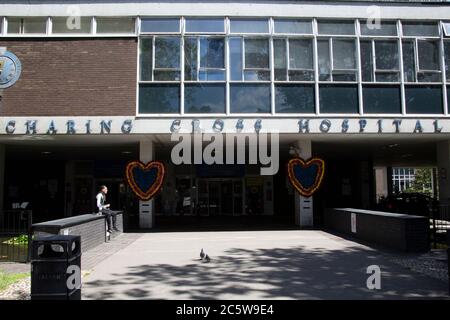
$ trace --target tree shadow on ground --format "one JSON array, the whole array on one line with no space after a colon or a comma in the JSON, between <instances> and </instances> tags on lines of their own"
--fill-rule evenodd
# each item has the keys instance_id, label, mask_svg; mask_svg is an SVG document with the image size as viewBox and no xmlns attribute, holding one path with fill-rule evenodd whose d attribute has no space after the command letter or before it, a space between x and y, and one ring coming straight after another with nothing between
<instances>
[{"instance_id":1,"label":"tree shadow on ground","mask_svg":"<svg viewBox=\"0 0 450 320\"><path fill-rule=\"evenodd\" d=\"M208 263L193 259L184 265L158 264L148 264L128 267L128 272L124 274L113 274L114 280L97 280L87 281L84 285L84 299L109 299L113 298L136 299L414 299L447 298L447 284L443 282L424 276L392 263L375 251L353 247L336 250L314 249L297 246L296 247L249 250L238 248L228 249L223 256L212 257L212 261ZM381 266L381 290L369 290L366 285L368 275L366 271L368 266L373 264Z\"/></svg>"}]
</instances>

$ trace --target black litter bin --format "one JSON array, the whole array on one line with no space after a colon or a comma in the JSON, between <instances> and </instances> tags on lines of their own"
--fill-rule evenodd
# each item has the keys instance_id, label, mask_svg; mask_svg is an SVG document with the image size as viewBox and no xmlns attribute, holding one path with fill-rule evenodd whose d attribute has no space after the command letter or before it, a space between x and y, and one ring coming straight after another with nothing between
<instances>
[{"instance_id":1,"label":"black litter bin","mask_svg":"<svg viewBox=\"0 0 450 320\"><path fill-rule=\"evenodd\" d=\"M81 240L80 236L63 235L55 235L57 236L42 237L34 239L32 243L31 278L31 300L81 300Z\"/></svg>"}]
</instances>

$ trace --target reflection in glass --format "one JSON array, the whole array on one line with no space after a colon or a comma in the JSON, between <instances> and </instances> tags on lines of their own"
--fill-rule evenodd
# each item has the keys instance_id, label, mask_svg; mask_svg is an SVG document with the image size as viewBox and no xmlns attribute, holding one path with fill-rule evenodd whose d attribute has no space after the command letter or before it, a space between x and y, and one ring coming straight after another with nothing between
<instances>
[{"instance_id":1,"label":"reflection in glass","mask_svg":"<svg viewBox=\"0 0 450 320\"><path fill-rule=\"evenodd\" d=\"M276 85L275 90L275 107L277 113L315 113L314 85L300 85L296 84L294 85Z\"/></svg>"},{"instance_id":2,"label":"reflection in glass","mask_svg":"<svg viewBox=\"0 0 450 320\"><path fill-rule=\"evenodd\" d=\"M363 87L363 97L364 113L378 113L389 114L391 113L396 114L401 113L400 87L396 86L379 86L368 85Z\"/></svg>"},{"instance_id":3,"label":"reflection in glass","mask_svg":"<svg viewBox=\"0 0 450 320\"><path fill-rule=\"evenodd\" d=\"M419 70L439 70L439 42L435 41L419 40L418 43Z\"/></svg>"},{"instance_id":4,"label":"reflection in glass","mask_svg":"<svg viewBox=\"0 0 450 320\"><path fill-rule=\"evenodd\" d=\"M376 61L376 70L399 70L399 65L398 48L397 41L375 41Z\"/></svg>"},{"instance_id":5,"label":"reflection in glass","mask_svg":"<svg viewBox=\"0 0 450 320\"><path fill-rule=\"evenodd\" d=\"M176 18L155 18L157 19L151 18L153 19L141 19L141 23L140 32L180 32L180 19Z\"/></svg>"},{"instance_id":6,"label":"reflection in glass","mask_svg":"<svg viewBox=\"0 0 450 320\"><path fill-rule=\"evenodd\" d=\"M373 20L370 21L373 23L368 24L368 19L366 20L360 20L360 24L361 32L362 35L373 36L396 36L397 34L397 29L396 22L393 21L391 22L380 21L382 22L378 25L375 25Z\"/></svg>"},{"instance_id":7,"label":"reflection in glass","mask_svg":"<svg viewBox=\"0 0 450 320\"><path fill-rule=\"evenodd\" d=\"M242 39L240 38L231 38L229 39L230 61L230 79L233 80L242 80L242 71L243 67L242 62Z\"/></svg>"},{"instance_id":8,"label":"reflection in glass","mask_svg":"<svg viewBox=\"0 0 450 320\"><path fill-rule=\"evenodd\" d=\"M446 76L447 80L450 80L450 41L444 41L445 60L445 66Z\"/></svg>"},{"instance_id":9,"label":"reflection in glass","mask_svg":"<svg viewBox=\"0 0 450 320\"><path fill-rule=\"evenodd\" d=\"M155 68L179 68L180 60L180 38L176 37L155 37Z\"/></svg>"},{"instance_id":10,"label":"reflection in glass","mask_svg":"<svg viewBox=\"0 0 450 320\"><path fill-rule=\"evenodd\" d=\"M185 38L184 42L184 46L185 74L185 80L197 80L197 38Z\"/></svg>"},{"instance_id":11,"label":"reflection in glass","mask_svg":"<svg viewBox=\"0 0 450 320\"><path fill-rule=\"evenodd\" d=\"M144 81L151 81L152 79L152 38L141 38L140 43L140 62L141 80Z\"/></svg>"},{"instance_id":12,"label":"reflection in glass","mask_svg":"<svg viewBox=\"0 0 450 320\"><path fill-rule=\"evenodd\" d=\"M402 21L403 35L406 36L439 36L439 31L437 23L433 22L429 23L430 22L408 22Z\"/></svg>"},{"instance_id":13,"label":"reflection in glass","mask_svg":"<svg viewBox=\"0 0 450 320\"><path fill-rule=\"evenodd\" d=\"M286 41L283 39L275 39L273 40L274 52L274 66L275 80L282 81L286 81L287 71L286 47Z\"/></svg>"},{"instance_id":14,"label":"reflection in glass","mask_svg":"<svg viewBox=\"0 0 450 320\"><path fill-rule=\"evenodd\" d=\"M313 57L312 40L308 39L289 39L289 69L313 69Z\"/></svg>"},{"instance_id":15,"label":"reflection in glass","mask_svg":"<svg viewBox=\"0 0 450 320\"><path fill-rule=\"evenodd\" d=\"M370 41L361 41L360 43L361 61L361 69L362 81L364 81L369 82L374 81L373 76L373 63L372 42Z\"/></svg>"},{"instance_id":16,"label":"reflection in glass","mask_svg":"<svg viewBox=\"0 0 450 320\"><path fill-rule=\"evenodd\" d=\"M186 84L184 90L185 99L184 106L186 113L225 113L225 84L204 84L198 85Z\"/></svg>"},{"instance_id":17,"label":"reflection in glass","mask_svg":"<svg viewBox=\"0 0 450 320\"><path fill-rule=\"evenodd\" d=\"M404 66L403 65L404 73L404 78L406 82L415 82L415 72L416 72L415 68L414 47L414 42L407 40L409 41L402 41L403 58L403 62Z\"/></svg>"},{"instance_id":18,"label":"reflection in glass","mask_svg":"<svg viewBox=\"0 0 450 320\"><path fill-rule=\"evenodd\" d=\"M266 19L231 19L230 22L230 32L233 33L268 33L269 31L268 20Z\"/></svg>"},{"instance_id":19,"label":"reflection in glass","mask_svg":"<svg viewBox=\"0 0 450 320\"><path fill-rule=\"evenodd\" d=\"M220 18L221 19L207 19L191 18L187 18L186 21L186 32L212 32L217 33L224 32L224 19Z\"/></svg>"},{"instance_id":20,"label":"reflection in glass","mask_svg":"<svg viewBox=\"0 0 450 320\"><path fill-rule=\"evenodd\" d=\"M308 20L284 19L283 20L279 19L281 20L276 20L274 21L274 25L275 33L290 34L312 34L312 21Z\"/></svg>"},{"instance_id":21,"label":"reflection in glass","mask_svg":"<svg viewBox=\"0 0 450 320\"><path fill-rule=\"evenodd\" d=\"M233 113L271 113L271 108L270 85L252 84L230 84L230 111Z\"/></svg>"},{"instance_id":22,"label":"reflection in glass","mask_svg":"<svg viewBox=\"0 0 450 320\"><path fill-rule=\"evenodd\" d=\"M345 21L335 20L333 21L319 21L318 24L318 30L319 34L336 35L353 35L355 34L355 30L354 21Z\"/></svg>"},{"instance_id":23,"label":"reflection in glass","mask_svg":"<svg viewBox=\"0 0 450 320\"><path fill-rule=\"evenodd\" d=\"M180 113L179 105L180 107L180 86L177 84L141 84L139 90L139 113Z\"/></svg>"},{"instance_id":24,"label":"reflection in glass","mask_svg":"<svg viewBox=\"0 0 450 320\"><path fill-rule=\"evenodd\" d=\"M343 70L350 69L356 69L355 54L355 42L352 40L345 40L333 39L333 63L334 69L339 69Z\"/></svg>"},{"instance_id":25,"label":"reflection in glass","mask_svg":"<svg viewBox=\"0 0 450 320\"><path fill-rule=\"evenodd\" d=\"M405 86L405 94L406 112L410 114L440 114L443 112L442 97L442 88L439 86Z\"/></svg>"},{"instance_id":26,"label":"reflection in glass","mask_svg":"<svg viewBox=\"0 0 450 320\"><path fill-rule=\"evenodd\" d=\"M245 39L245 68L264 69L269 68L269 43L267 39Z\"/></svg>"},{"instance_id":27,"label":"reflection in glass","mask_svg":"<svg viewBox=\"0 0 450 320\"><path fill-rule=\"evenodd\" d=\"M331 80L330 73L331 75L331 68L330 57L329 42L328 40L319 40L317 41L318 51L318 58L319 76L319 80L322 81L327 81Z\"/></svg>"},{"instance_id":28,"label":"reflection in glass","mask_svg":"<svg viewBox=\"0 0 450 320\"><path fill-rule=\"evenodd\" d=\"M207 37L209 38L200 38L200 67L205 68L224 68L224 38L213 38Z\"/></svg>"},{"instance_id":29,"label":"reflection in glass","mask_svg":"<svg viewBox=\"0 0 450 320\"><path fill-rule=\"evenodd\" d=\"M319 95L320 103L320 113L358 113L358 97L357 86L353 85L330 85L321 85L319 89L320 93Z\"/></svg>"}]
</instances>

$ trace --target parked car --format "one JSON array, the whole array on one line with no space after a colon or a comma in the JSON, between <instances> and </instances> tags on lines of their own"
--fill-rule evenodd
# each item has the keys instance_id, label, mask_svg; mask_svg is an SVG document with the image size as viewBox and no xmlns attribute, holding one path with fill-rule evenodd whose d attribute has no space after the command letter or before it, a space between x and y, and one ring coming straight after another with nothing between
<instances>
[{"instance_id":1,"label":"parked car","mask_svg":"<svg viewBox=\"0 0 450 320\"><path fill-rule=\"evenodd\" d=\"M430 216L430 210L435 210L438 203L436 199L427 195L419 193L400 193L388 196L379 202L377 208L380 211L390 212L424 216Z\"/></svg>"}]
</instances>

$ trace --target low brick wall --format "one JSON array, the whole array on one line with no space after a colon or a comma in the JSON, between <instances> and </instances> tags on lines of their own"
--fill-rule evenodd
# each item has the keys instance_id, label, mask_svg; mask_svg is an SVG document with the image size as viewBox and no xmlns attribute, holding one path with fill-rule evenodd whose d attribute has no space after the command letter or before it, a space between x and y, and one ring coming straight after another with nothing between
<instances>
[{"instance_id":1,"label":"low brick wall","mask_svg":"<svg viewBox=\"0 0 450 320\"><path fill-rule=\"evenodd\" d=\"M81 249L83 253L103 243L108 240L106 236L106 219L104 215L86 214L83 215L33 224L32 229L33 235L38 236L46 236L59 234L60 235L77 235L81 236ZM117 226L121 233L123 231L123 214L119 213L117 216Z\"/></svg>"},{"instance_id":2,"label":"low brick wall","mask_svg":"<svg viewBox=\"0 0 450 320\"><path fill-rule=\"evenodd\" d=\"M359 239L389 248L406 252L425 252L429 251L429 223L428 218L419 216L364 210L348 208L334 208L325 210L325 228L334 231L352 236Z\"/></svg>"}]
</instances>

